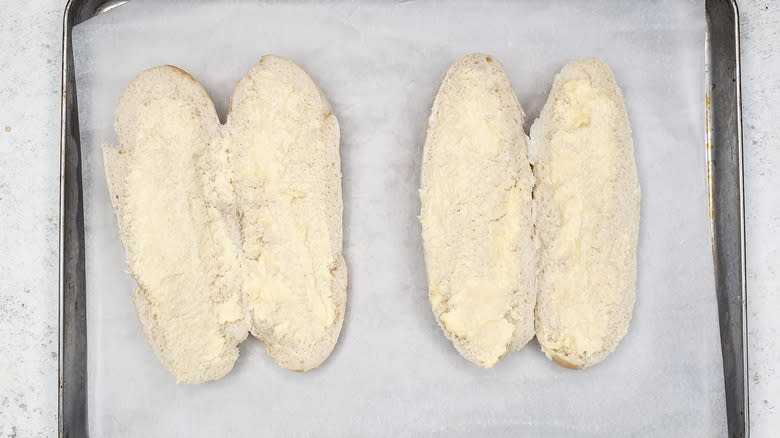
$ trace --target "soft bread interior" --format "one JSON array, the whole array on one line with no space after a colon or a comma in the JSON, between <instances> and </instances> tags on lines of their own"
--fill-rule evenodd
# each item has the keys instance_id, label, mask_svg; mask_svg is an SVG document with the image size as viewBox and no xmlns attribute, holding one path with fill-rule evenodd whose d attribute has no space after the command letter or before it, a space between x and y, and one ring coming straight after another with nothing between
<instances>
[{"instance_id":1,"label":"soft bread interior","mask_svg":"<svg viewBox=\"0 0 780 438\"><path fill-rule=\"evenodd\" d=\"M268 55L237 85L227 126L220 126L213 104L201 86L186 73L172 66L155 67L140 74L124 91L116 111L115 128L121 146L104 148L104 162L110 192L131 271L139 285L133 296L144 333L161 361L180 382L198 383L219 378L229 372L238 356L238 346L250 330L264 341L271 356L284 368L302 371L316 367L331 353L339 334L346 304L346 267L342 256L341 197L338 123L321 91L307 74L291 61Z\"/></svg>"},{"instance_id":2,"label":"soft bread interior","mask_svg":"<svg viewBox=\"0 0 780 438\"><path fill-rule=\"evenodd\" d=\"M252 333L263 341L271 357L285 368L302 371L316 367L326 359L334 347L343 321L346 297L346 268L342 253L342 211L339 150L339 125L325 97L310 77L294 63L279 57L267 56L238 83L232 100L229 127L234 174L233 181L238 202L245 267L244 282L252 324Z\"/></svg>"},{"instance_id":3,"label":"soft bread interior","mask_svg":"<svg viewBox=\"0 0 780 438\"><path fill-rule=\"evenodd\" d=\"M538 119L531 128L531 149L535 157L534 173L537 179L534 194L538 207L536 234L540 249L535 327L537 337L544 352L561 365L572 368L584 368L600 362L610 354L627 332L634 305L640 192L630 130L622 96L609 68L599 59L585 59L570 63L556 76L550 95Z\"/></svg>"},{"instance_id":4,"label":"soft bread interior","mask_svg":"<svg viewBox=\"0 0 780 438\"><path fill-rule=\"evenodd\" d=\"M461 354L467 359L489 369L507 352L523 347L533 336L535 252L532 240L533 231L531 197L533 179L527 154L526 136L522 128L524 115L504 69L498 61L487 55L476 54L463 57L451 66L442 83L433 104L424 145L420 195L422 208L420 217L431 305L439 324Z\"/></svg>"},{"instance_id":5,"label":"soft bread interior","mask_svg":"<svg viewBox=\"0 0 780 438\"><path fill-rule=\"evenodd\" d=\"M246 337L247 323L243 309L238 252L231 238L227 222L205 194L212 176L203 173L198 161L208 160L209 143L219 132L218 119L212 103L201 86L187 74L172 66L152 68L138 76L122 94L116 113L115 126L121 147L104 147L104 159L109 190L127 255L128 264L139 285L133 296L144 333L161 361L179 382L196 383L219 378L229 372L238 356L237 344Z\"/></svg>"}]
</instances>

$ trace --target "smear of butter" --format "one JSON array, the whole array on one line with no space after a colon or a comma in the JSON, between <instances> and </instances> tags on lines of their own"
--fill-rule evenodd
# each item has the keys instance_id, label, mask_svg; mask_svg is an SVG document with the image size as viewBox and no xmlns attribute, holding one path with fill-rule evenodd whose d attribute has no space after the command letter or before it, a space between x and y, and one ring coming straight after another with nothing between
<instances>
[{"instance_id":1,"label":"smear of butter","mask_svg":"<svg viewBox=\"0 0 780 438\"><path fill-rule=\"evenodd\" d=\"M608 319L604 317L604 303L620 299L620 290L614 283L620 281L615 266L625 256L605 250L612 246L629 248L629 236L623 236L614 243L614 237L597 234L605 221L612 220L609 209L613 201L619 143L615 132L618 107L612 100L600 90L592 86L588 79L566 81L562 93L554 103L553 117L563 126L551 136L549 168L553 192L553 200L559 211L561 225L552 243L551 260L545 273L546 283L552 286L551 301L560 320L561 333L551 348L582 352L594 352L601 349L608 329Z\"/></svg>"},{"instance_id":2,"label":"smear of butter","mask_svg":"<svg viewBox=\"0 0 780 438\"><path fill-rule=\"evenodd\" d=\"M144 302L148 304L156 334L166 340L164 362L177 361L182 373L199 373L203 368L221 360L228 346L222 324L243 319L238 268L238 252L231 238L226 222L216 208L207 201L204 194L192 187L204 188L200 173L196 167L198 151L193 152L191 145L200 143L201 130L196 121L178 99L160 98L150 102L137 116L133 147L121 152L109 151L106 158L126 160L131 163L123 180L125 207L120 219L133 239L129 264L139 283ZM220 296L226 299L214 312L213 299ZM225 190L217 180L215 191Z\"/></svg>"},{"instance_id":3,"label":"smear of butter","mask_svg":"<svg viewBox=\"0 0 780 438\"><path fill-rule=\"evenodd\" d=\"M217 312L217 318L220 323L227 323L242 319L244 315L243 309L241 303L240 297L236 295L230 300L220 303L216 306Z\"/></svg>"},{"instance_id":4,"label":"smear of butter","mask_svg":"<svg viewBox=\"0 0 780 438\"><path fill-rule=\"evenodd\" d=\"M327 229L334 213L328 209L333 190L322 183L337 176L338 166L327 165L335 158L326 156L330 147L316 147L323 142L321 137L326 121L307 101L304 88L283 83L273 73L261 72L253 77L251 85L265 91L233 108L232 123L249 123L250 129L231 125L231 143L244 155L234 160L238 199L241 208L243 249L247 259L245 267L245 286L248 296L248 307L257 326L277 337L291 337L302 345L309 345L324 334L326 329L336 322L337 310L333 297L334 276L329 267L334 265L333 254L340 252L340 242L333 241L334 230Z\"/></svg>"},{"instance_id":5,"label":"smear of butter","mask_svg":"<svg viewBox=\"0 0 780 438\"><path fill-rule=\"evenodd\" d=\"M458 292L453 294L448 303L450 310L442 314L441 319L446 328L454 334L470 341L479 353L479 357L487 364L493 365L506 351L508 343L512 336L515 327L504 318L511 303L505 288L498 286L494 279L479 278L471 278L458 287Z\"/></svg>"},{"instance_id":6,"label":"smear of butter","mask_svg":"<svg viewBox=\"0 0 780 438\"><path fill-rule=\"evenodd\" d=\"M464 342L468 359L490 368L506 353L514 335L516 312L512 313L512 296L529 279L518 251L522 245L530 245L530 225L522 220L530 209L530 193L521 191L521 187L530 187L530 169L521 168L521 149L517 143L525 139L512 137L518 132L514 125L523 117L518 107L515 113L502 105L500 90L511 89L506 78L478 69L448 73L450 92L437 96L438 111L432 116L424 180L420 193L422 204L421 220L431 305L446 330Z\"/></svg>"}]
</instances>

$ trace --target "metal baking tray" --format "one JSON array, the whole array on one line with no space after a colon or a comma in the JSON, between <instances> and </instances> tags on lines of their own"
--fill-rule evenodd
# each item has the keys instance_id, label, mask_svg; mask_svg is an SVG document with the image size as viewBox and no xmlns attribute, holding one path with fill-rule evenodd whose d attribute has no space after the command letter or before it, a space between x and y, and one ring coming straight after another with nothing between
<instances>
[{"instance_id":1,"label":"metal baking tray","mask_svg":"<svg viewBox=\"0 0 780 438\"><path fill-rule=\"evenodd\" d=\"M729 437L745 437L749 434L745 300L746 293L742 155L739 35L739 22L736 2L732 0L706 0L705 81L706 163L716 289L719 317ZM60 437L88 437L85 242L81 154L73 53L72 32L74 26L126 2L113 0L69 0L64 13L62 81L61 136L59 331L59 395L58 428Z\"/></svg>"}]
</instances>

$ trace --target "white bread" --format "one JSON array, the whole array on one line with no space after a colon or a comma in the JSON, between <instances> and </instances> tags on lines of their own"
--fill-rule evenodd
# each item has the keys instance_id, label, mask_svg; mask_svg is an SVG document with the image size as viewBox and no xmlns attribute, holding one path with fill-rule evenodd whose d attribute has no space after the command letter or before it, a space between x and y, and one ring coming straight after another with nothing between
<instances>
[{"instance_id":1,"label":"white bread","mask_svg":"<svg viewBox=\"0 0 780 438\"><path fill-rule=\"evenodd\" d=\"M321 364L334 348L342 325L346 303L347 270L342 254L342 205L339 148L339 125L324 95L311 78L296 64L277 56L266 56L237 84L232 101L228 124L234 173L233 180L241 223L241 235L245 260L244 281L252 323L252 333L263 341L271 357L282 367L304 372Z\"/></svg>"},{"instance_id":2,"label":"white bread","mask_svg":"<svg viewBox=\"0 0 780 438\"><path fill-rule=\"evenodd\" d=\"M566 367L579 369L591 366L605 359L615 348L627 332L634 305L640 192L630 129L621 93L608 66L596 58L570 62L556 77L548 100L531 129L530 146L536 179L534 197L537 203L536 236L540 248L535 329L541 348L554 361Z\"/></svg>"},{"instance_id":3,"label":"white bread","mask_svg":"<svg viewBox=\"0 0 780 438\"><path fill-rule=\"evenodd\" d=\"M209 159L209 141L219 135L219 123L213 104L202 87L186 73L174 67L162 66L145 71L133 80L121 96L116 112L115 127L121 147L104 147L104 160L109 191L127 254L128 264L138 284L133 296L144 333L158 357L179 382L196 383L220 378L231 370L239 352L237 346L246 336L248 324L243 310L239 258L226 221L206 195L206 187L217 175L204 174L197 162Z\"/></svg>"},{"instance_id":4,"label":"white bread","mask_svg":"<svg viewBox=\"0 0 780 438\"><path fill-rule=\"evenodd\" d=\"M527 154L526 136L523 131L523 113L505 71L498 61L488 55L474 54L463 57L450 67L434 100L423 149L420 196L422 233L431 305L439 324L462 356L480 366L490 368L508 352L523 347L533 336L535 256L533 243L532 196L533 179Z\"/></svg>"},{"instance_id":5,"label":"white bread","mask_svg":"<svg viewBox=\"0 0 780 438\"><path fill-rule=\"evenodd\" d=\"M140 286L133 295L144 333L159 358L179 382L196 383L219 378L229 372L238 356L238 345L250 331L263 340L271 356L284 368L302 371L318 366L332 351L342 324L346 301L346 267L342 256L341 201L338 124L321 92L307 74L289 60L268 55L237 85L227 126L220 126L213 104L201 86L186 73L172 66L155 67L142 73L125 89L116 111L115 126L121 147L104 147L104 161L111 198L127 253L129 268ZM317 311L325 309L329 322L322 324Z\"/></svg>"}]
</instances>

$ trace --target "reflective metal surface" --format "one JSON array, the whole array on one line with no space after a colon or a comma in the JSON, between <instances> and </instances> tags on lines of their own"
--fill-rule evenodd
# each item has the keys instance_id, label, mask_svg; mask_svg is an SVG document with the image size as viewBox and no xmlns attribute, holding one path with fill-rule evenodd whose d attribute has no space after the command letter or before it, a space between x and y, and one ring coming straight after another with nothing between
<instances>
[{"instance_id":1,"label":"reflective metal surface","mask_svg":"<svg viewBox=\"0 0 780 438\"><path fill-rule=\"evenodd\" d=\"M88 437L87 424L87 380L86 357L87 352L86 323L83 198L78 113L71 33L74 26L116 5L117 1L93 0L69 0L64 11L63 34L61 128L60 238L59 253L60 264L59 283L59 388L58 429L60 438Z\"/></svg>"},{"instance_id":2,"label":"reflective metal surface","mask_svg":"<svg viewBox=\"0 0 780 438\"><path fill-rule=\"evenodd\" d=\"M747 359L746 288L742 142L739 36L739 17L735 0L706 0L707 34L706 53L707 78L706 89L707 169L717 296L720 326L729 437L747 437L749 433Z\"/></svg>"}]
</instances>

